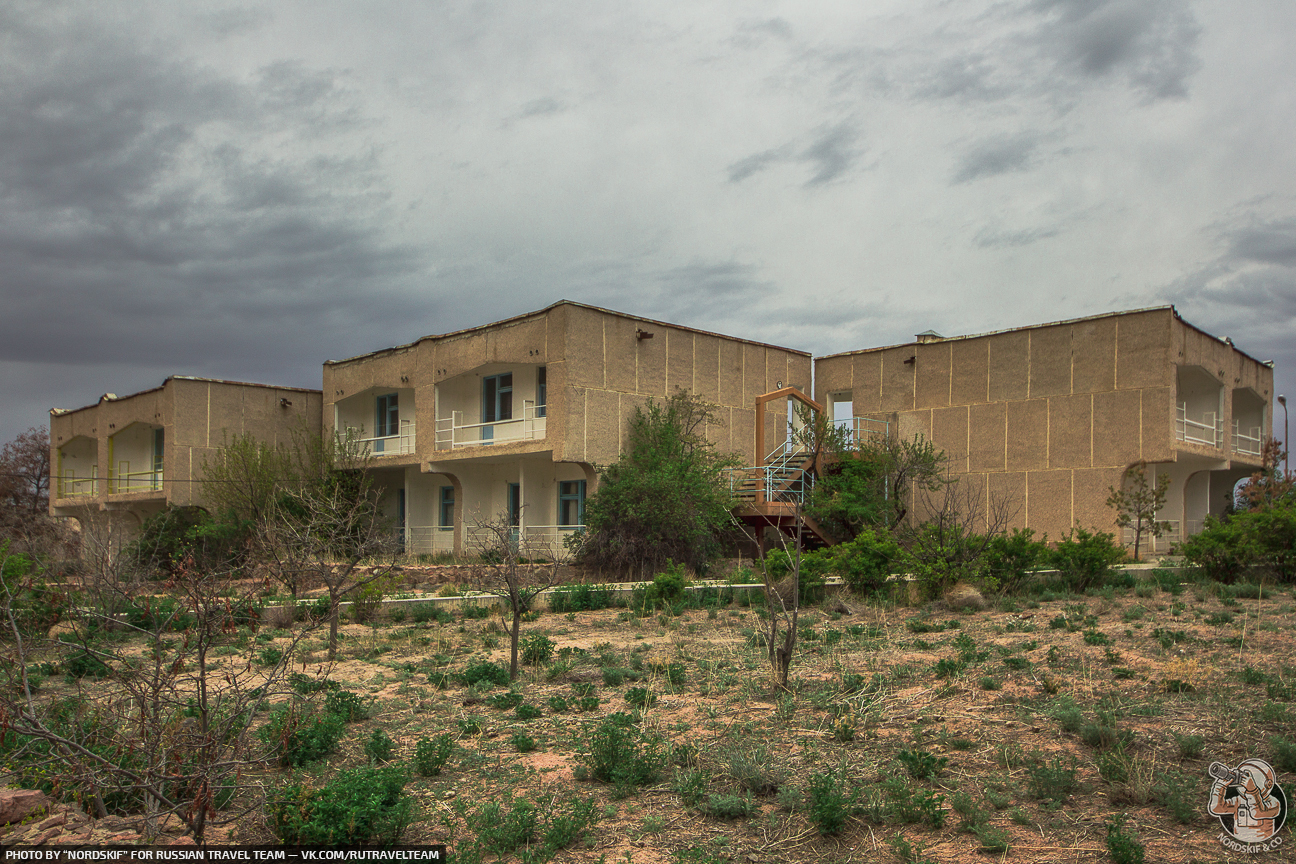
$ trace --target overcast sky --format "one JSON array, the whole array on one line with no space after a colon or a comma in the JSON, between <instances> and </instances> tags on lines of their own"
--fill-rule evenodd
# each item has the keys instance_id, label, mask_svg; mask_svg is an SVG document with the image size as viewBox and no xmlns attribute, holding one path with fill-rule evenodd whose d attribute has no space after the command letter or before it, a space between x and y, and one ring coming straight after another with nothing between
<instances>
[{"instance_id":1,"label":"overcast sky","mask_svg":"<svg viewBox=\"0 0 1296 864\"><path fill-rule=\"evenodd\" d=\"M534 310L564 298L824 354L909 340L923 329L957 335L1173 302L1188 320L1277 365L1277 390L1296 397L1296 4L1288 0L1073 0L640 3L576 2L77 2L0 0L0 441L47 420L49 407L82 407L109 391L125 395L178 373L319 388L322 362Z\"/></svg>"}]
</instances>

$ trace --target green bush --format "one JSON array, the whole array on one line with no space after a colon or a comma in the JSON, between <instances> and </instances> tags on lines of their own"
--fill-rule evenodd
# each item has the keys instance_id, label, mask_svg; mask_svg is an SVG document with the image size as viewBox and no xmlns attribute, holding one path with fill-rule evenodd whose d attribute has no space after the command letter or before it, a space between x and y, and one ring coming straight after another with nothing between
<instances>
[{"instance_id":1,"label":"green bush","mask_svg":"<svg viewBox=\"0 0 1296 864\"><path fill-rule=\"evenodd\" d=\"M1030 572L1048 558L1047 536L1041 541L1034 540L1034 530L1028 529L1015 529L1009 534L995 535L988 540L983 554L987 572L997 582L999 590L1008 593L1018 591Z\"/></svg>"},{"instance_id":2,"label":"green bush","mask_svg":"<svg viewBox=\"0 0 1296 864\"><path fill-rule=\"evenodd\" d=\"M617 462L600 471L598 490L587 501L585 512L586 529L579 541L579 558L608 570L623 572L634 569L653 571L672 560L701 574L713 558L722 554L732 525L730 489L721 469L737 464L735 457L719 452L704 434L708 422L718 422L706 401L682 391L666 400L636 407L627 424L626 445Z\"/></svg>"},{"instance_id":3,"label":"green bush","mask_svg":"<svg viewBox=\"0 0 1296 864\"><path fill-rule=\"evenodd\" d=\"M1051 563L1059 571L1067 587L1074 592L1081 592L1101 584L1107 579L1114 565L1126 560L1126 552L1121 546L1117 545L1113 534L1099 531L1090 532L1078 525L1071 533L1058 542L1051 556Z\"/></svg>"},{"instance_id":4,"label":"green bush","mask_svg":"<svg viewBox=\"0 0 1296 864\"><path fill-rule=\"evenodd\" d=\"M439 775L449 760L453 749L453 742L450 733L443 733L432 738L422 738L416 743L415 760L415 766L419 774L426 777L430 777Z\"/></svg>"},{"instance_id":5,"label":"green bush","mask_svg":"<svg viewBox=\"0 0 1296 864\"><path fill-rule=\"evenodd\" d=\"M411 618L415 623L425 623L429 621L435 621L440 624L447 624L453 622L453 616L438 604L431 602L413 604L410 608Z\"/></svg>"},{"instance_id":6,"label":"green bush","mask_svg":"<svg viewBox=\"0 0 1296 864\"><path fill-rule=\"evenodd\" d=\"M610 588L603 586L594 587L584 583L572 585L560 586L552 591L548 598L550 611L559 614L573 612L598 610L611 607L614 602L614 595Z\"/></svg>"},{"instance_id":7,"label":"green bush","mask_svg":"<svg viewBox=\"0 0 1296 864\"><path fill-rule=\"evenodd\" d=\"M904 554L889 532L864 528L853 540L810 554L826 558L829 570L839 576L851 591L859 595L870 594L885 585L892 570Z\"/></svg>"},{"instance_id":8,"label":"green bush","mask_svg":"<svg viewBox=\"0 0 1296 864\"><path fill-rule=\"evenodd\" d=\"M324 710L339 717L345 722L356 722L369 718L369 704L360 696L354 692L342 690L336 690L326 693L324 705Z\"/></svg>"},{"instance_id":9,"label":"green bush","mask_svg":"<svg viewBox=\"0 0 1296 864\"><path fill-rule=\"evenodd\" d=\"M627 690L625 694L625 699L627 703L638 708L645 709L656 703L657 696L647 688L643 687L635 687Z\"/></svg>"},{"instance_id":10,"label":"green bush","mask_svg":"<svg viewBox=\"0 0 1296 864\"><path fill-rule=\"evenodd\" d=\"M328 710L320 711L308 703L294 701L277 707L257 733L259 738L270 750L279 765L297 767L318 760L334 752L345 731L345 720L338 714Z\"/></svg>"},{"instance_id":11,"label":"green bush","mask_svg":"<svg viewBox=\"0 0 1296 864\"><path fill-rule=\"evenodd\" d=\"M511 735L510 742L515 749L521 753L531 752L537 748L537 740L522 730L515 730Z\"/></svg>"},{"instance_id":12,"label":"green bush","mask_svg":"<svg viewBox=\"0 0 1296 864\"><path fill-rule=\"evenodd\" d=\"M182 606L175 598L161 596L159 597L143 597L131 603L126 610L126 621L133 627L152 632L164 631L181 632L196 625L197 620L187 606Z\"/></svg>"},{"instance_id":13,"label":"green bush","mask_svg":"<svg viewBox=\"0 0 1296 864\"><path fill-rule=\"evenodd\" d=\"M810 820L821 835L830 836L840 833L851 813L856 799L854 794L847 795L848 784L843 776L835 772L817 772L811 775L807 787L807 802Z\"/></svg>"},{"instance_id":14,"label":"green bush","mask_svg":"<svg viewBox=\"0 0 1296 864\"><path fill-rule=\"evenodd\" d=\"M516 708L515 713L518 719L526 721L539 718L542 714L542 710L538 707L525 702L520 704Z\"/></svg>"},{"instance_id":15,"label":"green bush","mask_svg":"<svg viewBox=\"0 0 1296 864\"><path fill-rule=\"evenodd\" d=\"M1040 761L1027 767L1030 791L1034 798L1043 801L1049 801L1059 805L1065 804L1078 788L1077 769L1074 757L1066 764L1059 755L1049 762Z\"/></svg>"},{"instance_id":16,"label":"green bush","mask_svg":"<svg viewBox=\"0 0 1296 864\"><path fill-rule=\"evenodd\" d=\"M341 683L328 679L316 679L302 673L293 672L288 675L288 683L291 689L296 693L303 696L309 696L315 693L325 691L335 691L341 689Z\"/></svg>"},{"instance_id":17,"label":"green bush","mask_svg":"<svg viewBox=\"0 0 1296 864\"><path fill-rule=\"evenodd\" d=\"M476 834L477 844L490 854L502 857L534 841L539 821L537 809L533 803L527 799L516 800L510 797L500 801L493 801L483 804L464 821Z\"/></svg>"},{"instance_id":18,"label":"green bush","mask_svg":"<svg viewBox=\"0 0 1296 864\"><path fill-rule=\"evenodd\" d=\"M81 650L64 661L63 668L68 675L75 679L84 678L101 679L107 677L111 671L110 667L94 654L86 650Z\"/></svg>"},{"instance_id":19,"label":"green bush","mask_svg":"<svg viewBox=\"0 0 1296 864\"><path fill-rule=\"evenodd\" d=\"M1124 816L1120 815L1114 818L1107 826L1106 844L1114 864L1143 864L1145 853L1144 847L1132 833L1126 833L1124 826Z\"/></svg>"},{"instance_id":20,"label":"green bush","mask_svg":"<svg viewBox=\"0 0 1296 864\"><path fill-rule=\"evenodd\" d=\"M362 768L339 771L332 781L317 789L301 784L290 784L274 795L268 803L271 826L282 843L290 845L322 845L342 847L367 844L388 845L397 843L410 820L412 801L402 793L407 779L399 768L391 766L382 768Z\"/></svg>"},{"instance_id":21,"label":"green bush","mask_svg":"<svg viewBox=\"0 0 1296 864\"><path fill-rule=\"evenodd\" d=\"M382 763L390 761L394 757L395 743L383 729L375 729L370 737L365 741L364 750L367 757L371 762Z\"/></svg>"},{"instance_id":22,"label":"green bush","mask_svg":"<svg viewBox=\"0 0 1296 864\"><path fill-rule=\"evenodd\" d=\"M600 722L582 743L579 759L590 776L599 781L613 784L623 791L652 783L666 762L661 738L646 734L634 726L625 724L623 718L613 715Z\"/></svg>"},{"instance_id":23,"label":"green bush","mask_svg":"<svg viewBox=\"0 0 1296 864\"><path fill-rule=\"evenodd\" d=\"M754 801L750 795L716 794L710 794L704 808L706 813L713 817L721 819L737 819L750 817L757 809Z\"/></svg>"},{"instance_id":24,"label":"green bush","mask_svg":"<svg viewBox=\"0 0 1296 864\"><path fill-rule=\"evenodd\" d=\"M904 749L897 754L897 760L903 765L910 775L916 779L928 779L936 776L948 765L948 757L937 757L928 751Z\"/></svg>"},{"instance_id":25,"label":"green bush","mask_svg":"<svg viewBox=\"0 0 1296 864\"><path fill-rule=\"evenodd\" d=\"M548 662L552 657L557 646L553 640L541 633L533 633L522 640L521 649L521 660L528 665L540 665Z\"/></svg>"},{"instance_id":26,"label":"green bush","mask_svg":"<svg viewBox=\"0 0 1296 864\"><path fill-rule=\"evenodd\" d=\"M463 684L469 686L485 682L496 685L507 685L510 680L508 670L497 664L482 660L471 663L462 671L454 676Z\"/></svg>"}]
</instances>

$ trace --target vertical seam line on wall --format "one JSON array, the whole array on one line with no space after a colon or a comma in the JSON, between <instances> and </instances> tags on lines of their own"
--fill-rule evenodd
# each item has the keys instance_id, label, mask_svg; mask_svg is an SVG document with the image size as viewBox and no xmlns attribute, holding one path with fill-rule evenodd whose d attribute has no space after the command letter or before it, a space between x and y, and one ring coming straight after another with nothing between
<instances>
[{"instance_id":1,"label":"vertical seam line on wall","mask_svg":"<svg viewBox=\"0 0 1296 864\"><path fill-rule=\"evenodd\" d=\"M1026 383L1027 387L1027 400L1033 396L1032 361L1033 354L1032 349L1032 332L1027 330L1027 379Z\"/></svg>"},{"instance_id":2,"label":"vertical seam line on wall","mask_svg":"<svg viewBox=\"0 0 1296 864\"><path fill-rule=\"evenodd\" d=\"M206 386L206 428L205 435L206 447L210 448L211 444L210 440L211 424L211 385L209 382Z\"/></svg>"},{"instance_id":3,"label":"vertical seam line on wall","mask_svg":"<svg viewBox=\"0 0 1296 864\"><path fill-rule=\"evenodd\" d=\"M1090 467L1094 467L1095 463L1094 439L1095 433L1095 413L1096 407L1094 394L1090 394Z\"/></svg>"}]
</instances>

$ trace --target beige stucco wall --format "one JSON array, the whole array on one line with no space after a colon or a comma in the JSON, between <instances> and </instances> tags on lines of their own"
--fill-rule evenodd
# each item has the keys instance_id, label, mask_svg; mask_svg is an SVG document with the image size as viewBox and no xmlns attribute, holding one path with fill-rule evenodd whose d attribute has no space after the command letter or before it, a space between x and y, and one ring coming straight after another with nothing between
<instances>
[{"instance_id":1,"label":"beige stucco wall","mask_svg":"<svg viewBox=\"0 0 1296 864\"><path fill-rule=\"evenodd\" d=\"M722 423L706 430L719 447L750 459L754 446L754 402L757 395L774 390L779 382L809 388L812 362L808 354L734 339L566 302L528 316L441 337L428 337L412 345L324 365L324 427L332 428L335 403L358 393L410 387L414 393L419 457L439 463L484 456L467 447L449 453L435 450L434 428L439 398L443 418L451 410L478 411L482 376L515 369L515 416L523 399L535 399L534 367L547 367L547 412L544 437L525 444L492 445L491 458L510 453L551 452L553 461L603 465L616 460L624 443L628 418L649 399L665 399L682 388L717 404ZM652 338L638 338L639 331L652 332Z\"/></svg>"},{"instance_id":2,"label":"beige stucco wall","mask_svg":"<svg viewBox=\"0 0 1296 864\"><path fill-rule=\"evenodd\" d=\"M1267 402L1272 400L1272 370L1223 342L1186 324L1168 307L971 337L958 337L815 359L816 399L850 390L856 415L891 420L901 438L923 433L948 454L951 471L983 491L1013 498L1017 514L1013 524L1058 538L1076 524L1112 531L1115 516L1105 503L1110 486L1119 486L1125 468L1136 462L1172 463L1183 453L1214 455L1223 471L1231 455L1174 439L1176 368L1180 363L1204 366L1225 385L1224 417L1230 417L1232 388L1250 387ZM1266 412L1266 435L1271 431L1272 412Z\"/></svg>"},{"instance_id":3,"label":"beige stucco wall","mask_svg":"<svg viewBox=\"0 0 1296 864\"><path fill-rule=\"evenodd\" d=\"M246 432L271 443L291 443L295 429L316 437L320 432L321 395L319 391L220 381L175 377L167 379L161 387L116 399L103 399L98 403L75 411L50 413L51 464L58 472L61 448L71 442L73 451L92 441L99 470L98 490L94 495L58 498L56 477L51 502L52 514L82 517L89 511L118 510L147 515L168 505L204 505L200 484L202 462L229 438ZM113 492L107 479L110 454L122 440L109 441L116 436L140 437L144 430L158 427L164 430L162 489L155 491Z\"/></svg>"}]
</instances>

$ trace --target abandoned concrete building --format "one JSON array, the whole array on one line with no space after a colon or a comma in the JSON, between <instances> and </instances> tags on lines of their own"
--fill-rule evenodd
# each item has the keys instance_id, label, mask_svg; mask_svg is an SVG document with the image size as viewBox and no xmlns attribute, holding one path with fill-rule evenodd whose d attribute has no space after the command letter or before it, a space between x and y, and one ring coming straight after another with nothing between
<instances>
[{"instance_id":1,"label":"abandoned concrete building","mask_svg":"<svg viewBox=\"0 0 1296 864\"><path fill-rule=\"evenodd\" d=\"M1159 553L1200 529L1207 513L1220 514L1232 502L1234 485L1260 468L1263 441L1272 434L1273 368L1184 321L1171 305L977 335L945 338L929 331L910 343L815 358L815 394L838 423L848 416L887 422L901 438L923 433L948 454L952 473L972 483L986 495L1014 501L1013 527L1028 527L1055 540L1077 525L1114 531L1114 513L1106 504L1110 487L1120 488L1127 467L1144 460L1150 475L1168 474L1171 482L1166 507L1157 515L1171 527L1155 544ZM1128 529L1123 542L1134 543Z\"/></svg>"},{"instance_id":2,"label":"abandoned concrete building","mask_svg":"<svg viewBox=\"0 0 1296 864\"><path fill-rule=\"evenodd\" d=\"M179 376L171 376L158 387L123 397L105 393L96 404L73 410L52 409L50 416L51 515L75 518L86 527L109 523L129 535L147 518L168 506L204 505L199 482L203 461L231 436L248 433L270 443L289 443L295 430L320 434L321 391Z\"/></svg>"},{"instance_id":3,"label":"abandoned concrete building","mask_svg":"<svg viewBox=\"0 0 1296 864\"><path fill-rule=\"evenodd\" d=\"M824 356L560 300L538 312L323 364L322 391L181 377L168 378L159 388L70 411L51 411L52 514L95 522L119 517L128 530L168 504L201 504L201 460L229 436L247 432L271 443L287 441L294 428L356 436L369 450L384 509L410 553L470 552L474 524L507 517L521 543L534 552L555 548L583 524L584 500L596 485L596 467L616 461L634 408L684 389L714 403L724 424L706 429L714 443L749 466L730 475L742 520L753 526L786 525L792 500L803 491L804 454L788 442L800 402L863 434L925 435L949 455L951 472L985 494L1014 502L1014 525L1059 538L1075 525L1113 531L1114 515L1104 502L1129 465L1144 460L1171 477L1171 496L1161 516L1173 529L1156 547L1163 551L1228 505L1236 482L1259 468L1262 444L1272 431L1273 368L1183 321L1170 305L972 336L919 335L913 343Z\"/></svg>"},{"instance_id":4,"label":"abandoned concrete building","mask_svg":"<svg viewBox=\"0 0 1296 864\"><path fill-rule=\"evenodd\" d=\"M349 430L370 444L385 511L405 534L411 552L464 551L473 524L506 515L524 547L536 551L559 548L565 536L583 525L584 500L596 482L595 466L615 462L624 440L627 420L637 407L683 388L717 405L723 424L707 431L719 449L746 455L754 439L756 398L789 382L808 391L813 368L809 353L622 314L564 300L538 312L324 365L324 431Z\"/></svg>"}]
</instances>

